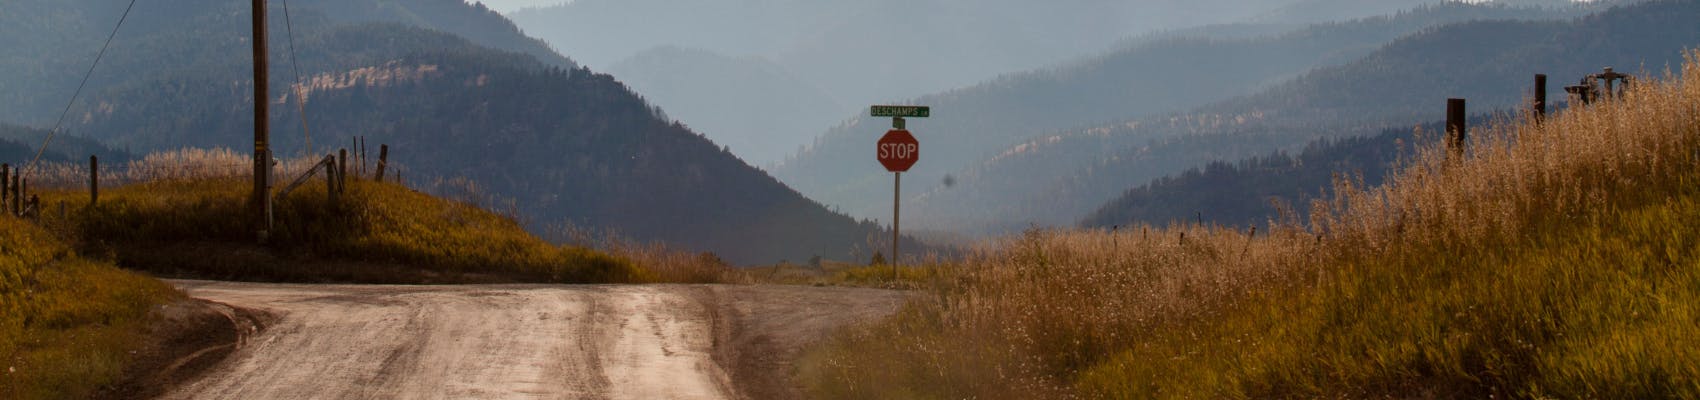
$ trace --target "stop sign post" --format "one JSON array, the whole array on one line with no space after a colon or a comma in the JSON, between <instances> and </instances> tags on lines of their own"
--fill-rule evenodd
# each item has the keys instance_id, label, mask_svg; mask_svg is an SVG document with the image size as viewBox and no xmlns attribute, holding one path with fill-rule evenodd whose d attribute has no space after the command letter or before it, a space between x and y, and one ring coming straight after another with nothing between
<instances>
[{"instance_id":1,"label":"stop sign post","mask_svg":"<svg viewBox=\"0 0 1700 400\"><path fill-rule=\"evenodd\" d=\"M878 149L877 154L879 162L889 171L896 173L907 172L918 160L918 142L910 132L900 129L894 129L886 133L878 142Z\"/></svg>"},{"instance_id":2,"label":"stop sign post","mask_svg":"<svg viewBox=\"0 0 1700 400\"><path fill-rule=\"evenodd\" d=\"M900 259L899 250L900 233L899 235L901 174L909 170L919 159L919 142L906 128L905 117L925 118L930 116L930 108L922 106L887 106L877 105L870 108L873 117L893 117L892 129L877 141L877 160L889 171L894 172L894 190L892 254L891 260L894 282L898 277L898 267Z\"/></svg>"}]
</instances>

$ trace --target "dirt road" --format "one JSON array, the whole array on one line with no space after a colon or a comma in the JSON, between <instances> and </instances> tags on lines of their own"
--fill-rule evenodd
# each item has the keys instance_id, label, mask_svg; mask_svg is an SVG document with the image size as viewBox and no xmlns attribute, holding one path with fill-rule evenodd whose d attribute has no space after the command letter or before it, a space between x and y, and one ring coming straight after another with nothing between
<instances>
[{"instance_id":1,"label":"dirt road","mask_svg":"<svg viewBox=\"0 0 1700 400\"><path fill-rule=\"evenodd\" d=\"M167 393L163 398L380 398L759 399L800 397L790 375L798 348L846 324L871 320L895 311L905 296L899 292L866 289L771 286L675 285L635 286L552 286L530 285L478 286L386 286L296 285L179 281L173 283L195 297L272 314L269 327L239 344L236 351L205 374Z\"/></svg>"}]
</instances>

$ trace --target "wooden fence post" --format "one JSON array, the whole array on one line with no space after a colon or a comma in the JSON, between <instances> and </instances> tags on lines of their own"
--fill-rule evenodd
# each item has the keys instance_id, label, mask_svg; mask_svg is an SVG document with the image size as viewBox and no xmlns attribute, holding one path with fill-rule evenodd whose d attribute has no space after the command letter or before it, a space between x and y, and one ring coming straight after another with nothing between
<instances>
[{"instance_id":1,"label":"wooden fence post","mask_svg":"<svg viewBox=\"0 0 1700 400\"><path fill-rule=\"evenodd\" d=\"M388 148L387 144L381 144L379 156L376 166L375 181L382 182L384 177L385 171L387 164L387 158Z\"/></svg>"},{"instance_id":2,"label":"wooden fence post","mask_svg":"<svg viewBox=\"0 0 1700 400\"><path fill-rule=\"evenodd\" d=\"M90 194L91 198L90 205L91 207L98 203L99 183L99 176L98 172L99 166L97 156L91 154L90 161Z\"/></svg>"},{"instance_id":3,"label":"wooden fence post","mask_svg":"<svg viewBox=\"0 0 1700 400\"><path fill-rule=\"evenodd\" d=\"M355 141L354 158L355 162L354 173L355 177L362 177L365 173L365 136L355 136Z\"/></svg>"},{"instance_id":4,"label":"wooden fence post","mask_svg":"<svg viewBox=\"0 0 1700 400\"><path fill-rule=\"evenodd\" d=\"M1466 104L1466 99L1450 98L1447 103L1446 142L1449 158L1455 160L1462 158L1467 137Z\"/></svg>"},{"instance_id":5,"label":"wooden fence post","mask_svg":"<svg viewBox=\"0 0 1700 400\"><path fill-rule=\"evenodd\" d=\"M9 162L4 164L0 164L0 210L7 210L10 204L9 197L11 182L11 175Z\"/></svg>"},{"instance_id":6,"label":"wooden fence post","mask_svg":"<svg viewBox=\"0 0 1700 400\"><path fill-rule=\"evenodd\" d=\"M22 168L18 170L14 171L14 176L15 184L13 188L15 212L21 214L25 209L25 198L22 196L27 192L25 187L28 181L21 176Z\"/></svg>"},{"instance_id":7,"label":"wooden fence post","mask_svg":"<svg viewBox=\"0 0 1700 400\"><path fill-rule=\"evenodd\" d=\"M1547 112L1547 75L1543 74L1535 74L1535 85L1533 109L1533 114L1537 122L1545 119Z\"/></svg>"},{"instance_id":8,"label":"wooden fence post","mask_svg":"<svg viewBox=\"0 0 1700 400\"><path fill-rule=\"evenodd\" d=\"M339 149L338 158L338 164L334 166L338 169L339 179L344 179L347 173L347 165L348 149ZM339 180L339 184L345 184L345 182Z\"/></svg>"},{"instance_id":9,"label":"wooden fence post","mask_svg":"<svg viewBox=\"0 0 1700 400\"><path fill-rule=\"evenodd\" d=\"M321 162L325 167L325 172L327 187L327 194L331 209L334 211L340 209L339 196L342 189L339 183L340 179L338 170L336 160L333 156L327 154L327 157Z\"/></svg>"}]
</instances>

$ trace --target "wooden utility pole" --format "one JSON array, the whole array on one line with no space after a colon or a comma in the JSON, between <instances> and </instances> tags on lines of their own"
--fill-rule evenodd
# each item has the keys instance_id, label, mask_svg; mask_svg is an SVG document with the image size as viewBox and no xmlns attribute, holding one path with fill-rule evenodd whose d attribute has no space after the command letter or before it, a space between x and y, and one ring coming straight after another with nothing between
<instances>
[{"instance_id":1,"label":"wooden utility pole","mask_svg":"<svg viewBox=\"0 0 1700 400\"><path fill-rule=\"evenodd\" d=\"M264 242L271 228L269 187L270 183L271 153L269 148L268 87L269 83L267 49L266 0L251 0L252 14L254 85L254 158L252 208L260 241Z\"/></svg>"}]
</instances>

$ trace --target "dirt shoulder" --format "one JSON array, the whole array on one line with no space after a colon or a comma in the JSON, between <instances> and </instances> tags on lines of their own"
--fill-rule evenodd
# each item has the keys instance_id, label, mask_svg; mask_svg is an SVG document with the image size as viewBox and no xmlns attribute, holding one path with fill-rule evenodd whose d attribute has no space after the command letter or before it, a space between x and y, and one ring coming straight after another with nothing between
<instances>
[{"instance_id":1,"label":"dirt shoulder","mask_svg":"<svg viewBox=\"0 0 1700 400\"><path fill-rule=\"evenodd\" d=\"M795 379L797 361L803 348L848 325L874 321L895 312L908 295L902 292L853 288L793 286L708 286L692 288L700 303L715 305L716 334L721 343L716 349L716 361L729 370L740 399L803 399L802 387Z\"/></svg>"},{"instance_id":2,"label":"dirt shoulder","mask_svg":"<svg viewBox=\"0 0 1700 400\"><path fill-rule=\"evenodd\" d=\"M198 377L239 349L248 338L259 332L272 317L264 313L200 299L189 298L158 306L150 314L150 319L142 338L142 343L135 351L120 380L98 390L93 398L112 399L146 399L155 397L173 387Z\"/></svg>"},{"instance_id":3,"label":"dirt shoulder","mask_svg":"<svg viewBox=\"0 0 1700 400\"><path fill-rule=\"evenodd\" d=\"M800 397L793 364L800 348L847 324L868 321L896 311L905 293L870 289L775 286L681 285L491 285L443 286L300 285L175 281L189 295L276 316L268 328L235 348L228 358L163 394L163 398L497 398L520 397L622 399L779 399Z\"/></svg>"}]
</instances>

